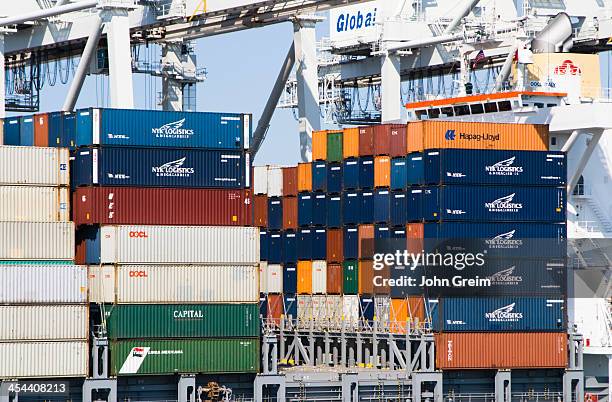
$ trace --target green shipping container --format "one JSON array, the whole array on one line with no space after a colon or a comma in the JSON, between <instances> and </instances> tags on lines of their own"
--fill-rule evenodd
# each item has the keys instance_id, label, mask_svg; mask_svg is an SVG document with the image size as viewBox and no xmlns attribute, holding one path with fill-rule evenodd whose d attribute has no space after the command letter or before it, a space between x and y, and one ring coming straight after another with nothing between
<instances>
[{"instance_id":1,"label":"green shipping container","mask_svg":"<svg viewBox=\"0 0 612 402\"><path fill-rule=\"evenodd\" d=\"M344 294L354 295L358 294L358 261L344 261L343 266L343 290Z\"/></svg>"},{"instance_id":2,"label":"green shipping container","mask_svg":"<svg viewBox=\"0 0 612 402\"><path fill-rule=\"evenodd\" d=\"M174 304L170 305L115 305L107 313L108 332L111 339L149 338L187 338L258 337L260 333L258 314L259 309L257 304Z\"/></svg>"},{"instance_id":3,"label":"green shipping container","mask_svg":"<svg viewBox=\"0 0 612 402\"><path fill-rule=\"evenodd\" d=\"M183 373L255 373L259 371L260 355L260 344L258 338L241 338L237 339L204 339L182 340L128 340L111 342L111 369L112 375L145 375Z\"/></svg>"},{"instance_id":4,"label":"green shipping container","mask_svg":"<svg viewBox=\"0 0 612 402\"><path fill-rule=\"evenodd\" d=\"M343 157L343 131L337 132L328 132L327 137L327 162L341 162Z\"/></svg>"}]
</instances>

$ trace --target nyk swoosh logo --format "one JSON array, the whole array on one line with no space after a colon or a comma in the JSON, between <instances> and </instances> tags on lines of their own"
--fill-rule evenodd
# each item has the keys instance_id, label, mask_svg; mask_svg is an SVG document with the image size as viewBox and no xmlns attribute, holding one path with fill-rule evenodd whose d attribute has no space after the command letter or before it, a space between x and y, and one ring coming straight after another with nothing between
<instances>
[{"instance_id":1,"label":"nyk swoosh logo","mask_svg":"<svg viewBox=\"0 0 612 402\"><path fill-rule=\"evenodd\" d=\"M517 230L513 230L511 231L506 233L500 234L494 237L493 240L507 240L512 239L516 231Z\"/></svg>"},{"instance_id":2,"label":"nyk swoosh logo","mask_svg":"<svg viewBox=\"0 0 612 402\"><path fill-rule=\"evenodd\" d=\"M493 165L493 167L507 167L513 165L515 161L516 157L511 157L511 158L498 162Z\"/></svg>"},{"instance_id":3,"label":"nyk swoosh logo","mask_svg":"<svg viewBox=\"0 0 612 402\"><path fill-rule=\"evenodd\" d=\"M186 120L186 118L184 118L175 122L168 123L160 127L160 131L167 131L173 129L178 129L182 128Z\"/></svg>"},{"instance_id":4,"label":"nyk swoosh logo","mask_svg":"<svg viewBox=\"0 0 612 402\"><path fill-rule=\"evenodd\" d=\"M507 196L499 198L489 204L491 204L495 206L497 206L501 204L505 204L510 203L512 202L516 194L517 193L514 193Z\"/></svg>"},{"instance_id":5,"label":"nyk swoosh logo","mask_svg":"<svg viewBox=\"0 0 612 402\"><path fill-rule=\"evenodd\" d=\"M177 168L182 167L186 160L186 157L185 157L178 160L172 161L164 164L159 167L160 169L164 169L173 168L171 167Z\"/></svg>"}]
</instances>

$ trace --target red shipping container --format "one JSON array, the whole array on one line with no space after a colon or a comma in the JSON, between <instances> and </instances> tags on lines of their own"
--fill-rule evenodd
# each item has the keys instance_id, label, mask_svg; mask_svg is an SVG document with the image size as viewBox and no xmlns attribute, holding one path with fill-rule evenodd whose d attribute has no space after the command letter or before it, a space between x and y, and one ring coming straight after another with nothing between
<instances>
[{"instance_id":1,"label":"red shipping container","mask_svg":"<svg viewBox=\"0 0 612 402\"><path fill-rule=\"evenodd\" d=\"M358 225L358 258L363 259L372 258L374 253L374 225L368 224Z\"/></svg>"},{"instance_id":2,"label":"red shipping container","mask_svg":"<svg viewBox=\"0 0 612 402\"><path fill-rule=\"evenodd\" d=\"M343 275L342 266L339 264L327 264L327 294L341 294L342 292Z\"/></svg>"},{"instance_id":3,"label":"red shipping container","mask_svg":"<svg viewBox=\"0 0 612 402\"><path fill-rule=\"evenodd\" d=\"M293 167L282 167L283 179L283 196L297 196L298 192L298 171L297 166Z\"/></svg>"},{"instance_id":4,"label":"red shipping container","mask_svg":"<svg viewBox=\"0 0 612 402\"><path fill-rule=\"evenodd\" d=\"M203 225L238 226L247 226L251 224L251 195L249 190L208 189L143 188L121 187L83 187L77 189L73 195L73 202L74 220L76 225L95 224Z\"/></svg>"},{"instance_id":5,"label":"red shipping container","mask_svg":"<svg viewBox=\"0 0 612 402\"><path fill-rule=\"evenodd\" d=\"M373 132L374 155L390 155L391 138L391 134L390 125L377 125L372 127L374 134Z\"/></svg>"},{"instance_id":6,"label":"red shipping container","mask_svg":"<svg viewBox=\"0 0 612 402\"><path fill-rule=\"evenodd\" d=\"M43 147L49 147L48 117L49 116L45 113L35 114L33 119L34 125L34 146Z\"/></svg>"},{"instance_id":7,"label":"red shipping container","mask_svg":"<svg viewBox=\"0 0 612 402\"><path fill-rule=\"evenodd\" d=\"M344 261L343 252L343 229L328 229L327 234L327 261L334 263L340 263Z\"/></svg>"},{"instance_id":8,"label":"red shipping container","mask_svg":"<svg viewBox=\"0 0 612 402\"><path fill-rule=\"evenodd\" d=\"M406 155L407 126L395 124L396 125L387 125L389 130L390 140L389 155L392 157L402 157Z\"/></svg>"},{"instance_id":9,"label":"red shipping container","mask_svg":"<svg viewBox=\"0 0 612 402\"><path fill-rule=\"evenodd\" d=\"M298 203L296 197L282 197L282 204L283 226L283 230L287 230L292 229L297 230L298 224Z\"/></svg>"},{"instance_id":10,"label":"red shipping container","mask_svg":"<svg viewBox=\"0 0 612 402\"><path fill-rule=\"evenodd\" d=\"M268 323L273 324L276 326L280 326L280 322L283 311L283 295L269 294L267 302L267 317Z\"/></svg>"},{"instance_id":11,"label":"red shipping container","mask_svg":"<svg viewBox=\"0 0 612 402\"><path fill-rule=\"evenodd\" d=\"M359 127L359 156L369 156L374 155L374 127Z\"/></svg>"},{"instance_id":12,"label":"red shipping container","mask_svg":"<svg viewBox=\"0 0 612 402\"><path fill-rule=\"evenodd\" d=\"M253 200L253 213L254 221L253 226L265 228L268 226L268 199L266 195L254 195Z\"/></svg>"},{"instance_id":13,"label":"red shipping container","mask_svg":"<svg viewBox=\"0 0 612 402\"><path fill-rule=\"evenodd\" d=\"M406 236L407 240L406 247L409 253L421 253L424 247L424 239L423 241L424 233L424 223L410 223L406 225Z\"/></svg>"}]
</instances>

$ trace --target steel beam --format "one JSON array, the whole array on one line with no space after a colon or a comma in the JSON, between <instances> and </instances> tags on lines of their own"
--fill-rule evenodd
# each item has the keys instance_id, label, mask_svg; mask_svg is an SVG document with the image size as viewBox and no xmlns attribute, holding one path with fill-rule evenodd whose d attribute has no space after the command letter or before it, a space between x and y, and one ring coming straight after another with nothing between
<instances>
[{"instance_id":1,"label":"steel beam","mask_svg":"<svg viewBox=\"0 0 612 402\"><path fill-rule=\"evenodd\" d=\"M196 402L196 379L195 375L183 374L179 376L178 387L178 402Z\"/></svg>"},{"instance_id":2,"label":"steel beam","mask_svg":"<svg viewBox=\"0 0 612 402\"><path fill-rule=\"evenodd\" d=\"M495 86L495 91L499 91L503 88L503 83L508 79L510 75L512 70L512 66L516 52L518 51L519 43L513 46L508 54L496 79Z\"/></svg>"},{"instance_id":3,"label":"steel beam","mask_svg":"<svg viewBox=\"0 0 612 402\"><path fill-rule=\"evenodd\" d=\"M495 375L495 402L511 402L511 370L498 370Z\"/></svg>"},{"instance_id":4,"label":"steel beam","mask_svg":"<svg viewBox=\"0 0 612 402\"><path fill-rule=\"evenodd\" d=\"M172 77L162 76L162 109L166 111L183 111L183 84ZM162 44L162 57L161 62L162 66L166 64L182 65L182 59L181 54L182 42L178 41L174 42L166 42Z\"/></svg>"},{"instance_id":5,"label":"steel beam","mask_svg":"<svg viewBox=\"0 0 612 402\"><path fill-rule=\"evenodd\" d=\"M586 149L580 159L576 168L573 175L567 185L567 189L568 197L572 193L574 188L579 180L588 162L601 138L604 132L609 130L596 130L593 134L591 139Z\"/></svg>"},{"instance_id":6,"label":"steel beam","mask_svg":"<svg viewBox=\"0 0 612 402\"><path fill-rule=\"evenodd\" d=\"M103 14L111 21L106 23L107 31L109 66L109 79L110 87L111 107L130 109L134 108L134 102L131 57L129 17L127 9L112 9Z\"/></svg>"},{"instance_id":7,"label":"steel beam","mask_svg":"<svg viewBox=\"0 0 612 402\"><path fill-rule=\"evenodd\" d=\"M455 30L461 23L463 18L465 18L479 2L481 0L467 0L463 5L460 11L456 13L456 15L446 28L443 34L448 34Z\"/></svg>"},{"instance_id":8,"label":"steel beam","mask_svg":"<svg viewBox=\"0 0 612 402\"><path fill-rule=\"evenodd\" d=\"M580 130L574 130L571 135L563 146L561 150L561 151L566 153L570 151L576 141L582 133Z\"/></svg>"},{"instance_id":9,"label":"steel beam","mask_svg":"<svg viewBox=\"0 0 612 402\"><path fill-rule=\"evenodd\" d=\"M0 19L0 26L6 26L20 24L29 21L34 21L67 13L77 11L88 9L96 6L99 0L84 0L78 2L49 8L24 14L17 16L8 17Z\"/></svg>"},{"instance_id":10,"label":"steel beam","mask_svg":"<svg viewBox=\"0 0 612 402\"><path fill-rule=\"evenodd\" d=\"M381 77L382 117L382 123L387 123L400 122L401 118L401 95L400 56L387 53L381 58Z\"/></svg>"}]
</instances>

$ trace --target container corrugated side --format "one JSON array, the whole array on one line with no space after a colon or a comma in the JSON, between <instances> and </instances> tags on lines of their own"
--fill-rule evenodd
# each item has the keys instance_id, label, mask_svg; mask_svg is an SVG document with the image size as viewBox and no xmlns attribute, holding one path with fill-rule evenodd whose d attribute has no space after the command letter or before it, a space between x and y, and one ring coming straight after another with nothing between
<instances>
[{"instance_id":1,"label":"container corrugated side","mask_svg":"<svg viewBox=\"0 0 612 402\"><path fill-rule=\"evenodd\" d=\"M435 335L436 365L437 369L500 369L543 368L567 368L568 357L567 346L567 334L563 333L443 333Z\"/></svg>"},{"instance_id":2,"label":"container corrugated side","mask_svg":"<svg viewBox=\"0 0 612 402\"><path fill-rule=\"evenodd\" d=\"M259 296L258 265L200 265L164 266L138 265L121 265L116 267L116 303L165 303L169 304L180 303L253 303L258 301Z\"/></svg>"},{"instance_id":3,"label":"container corrugated side","mask_svg":"<svg viewBox=\"0 0 612 402\"><path fill-rule=\"evenodd\" d=\"M165 374L186 373L255 373L259 371L260 359L260 344L258 338L240 338L236 339L208 339L186 340L128 340L111 342L111 375L121 375Z\"/></svg>"},{"instance_id":4,"label":"container corrugated side","mask_svg":"<svg viewBox=\"0 0 612 402\"><path fill-rule=\"evenodd\" d=\"M147 338L216 338L259 337L259 324L258 303L249 304L181 304L159 305L116 305L107 312L108 324L108 334L111 339Z\"/></svg>"},{"instance_id":5,"label":"container corrugated side","mask_svg":"<svg viewBox=\"0 0 612 402\"><path fill-rule=\"evenodd\" d=\"M267 194L267 188L268 166L253 166L253 190L254 194Z\"/></svg>"},{"instance_id":6,"label":"container corrugated side","mask_svg":"<svg viewBox=\"0 0 612 402\"><path fill-rule=\"evenodd\" d=\"M89 295L89 301L92 303L115 303L115 282L116 274L115 267L111 265L92 265L87 268L87 284Z\"/></svg>"},{"instance_id":7,"label":"container corrugated side","mask_svg":"<svg viewBox=\"0 0 612 402\"><path fill-rule=\"evenodd\" d=\"M84 377L88 375L89 350L88 341L73 341L71 342L32 342L0 343L0 378L36 378L59 377Z\"/></svg>"},{"instance_id":8,"label":"container corrugated side","mask_svg":"<svg viewBox=\"0 0 612 402\"><path fill-rule=\"evenodd\" d=\"M0 146L0 184L16 184L50 186L65 186L69 185L69 153L67 149L59 148L27 147L7 146Z\"/></svg>"},{"instance_id":9,"label":"container corrugated side","mask_svg":"<svg viewBox=\"0 0 612 402\"><path fill-rule=\"evenodd\" d=\"M71 222L0 222L0 259L5 260L42 260L46 259L59 260L72 260L74 257L74 224Z\"/></svg>"},{"instance_id":10,"label":"container corrugated side","mask_svg":"<svg viewBox=\"0 0 612 402\"><path fill-rule=\"evenodd\" d=\"M267 195L270 197L279 197L283 195L283 175L282 168L278 166L269 166L267 173Z\"/></svg>"},{"instance_id":11,"label":"container corrugated side","mask_svg":"<svg viewBox=\"0 0 612 402\"><path fill-rule=\"evenodd\" d=\"M28 304L47 303L87 303L87 266L57 264L41 265L32 265L37 263L33 262L28 264L0 264L0 303Z\"/></svg>"},{"instance_id":12,"label":"container corrugated side","mask_svg":"<svg viewBox=\"0 0 612 402\"><path fill-rule=\"evenodd\" d=\"M98 261L92 262L105 264L120 263L164 264L181 263L242 264L256 264L259 260L259 229L251 227L171 226L131 226L102 226L99 232L99 243L87 244L87 252L90 256L90 246Z\"/></svg>"},{"instance_id":13,"label":"container corrugated side","mask_svg":"<svg viewBox=\"0 0 612 402\"><path fill-rule=\"evenodd\" d=\"M70 220L70 193L68 187L48 187L16 186L0 186L0 221L24 221L47 222L66 222Z\"/></svg>"},{"instance_id":14,"label":"container corrugated side","mask_svg":"<svg viewBox=\"0 0 612 402\"><path fill-rule=\"evenodd\" d=\"M54 340L86 340L89 336L88 326L89 328L88 305L27 305L25 306L0 306L0 341L31 341Z\"/></svg>"}]
</instances>

